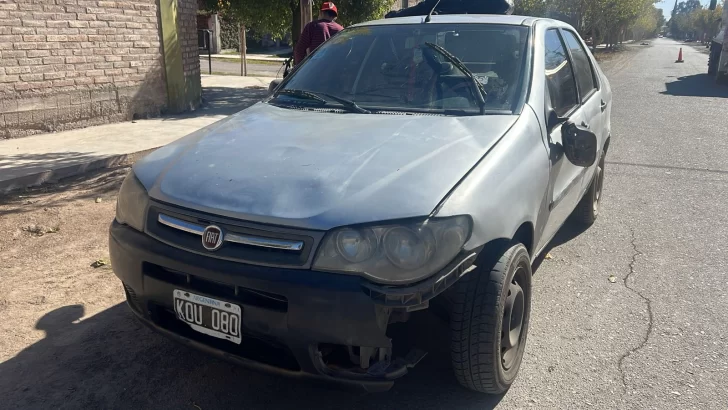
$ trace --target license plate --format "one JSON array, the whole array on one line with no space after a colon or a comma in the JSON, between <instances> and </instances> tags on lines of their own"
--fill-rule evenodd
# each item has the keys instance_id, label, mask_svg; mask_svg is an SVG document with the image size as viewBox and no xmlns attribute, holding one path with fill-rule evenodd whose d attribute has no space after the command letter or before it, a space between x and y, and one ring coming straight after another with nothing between
<instances>
[{"instance_id":1,"label":"license plate","mask_svg":"<svg viewBox=\"0 0 728 410\"><path fill-rule=\"evenodd\" d=\"M237 305L207 297L194 294L181 290L174 290L174 299L175 313L180 320L186 323L195 330L204 334L218 338L228 340L237 344L241 344L241 308Z\"/></svg>"}]
</instances>

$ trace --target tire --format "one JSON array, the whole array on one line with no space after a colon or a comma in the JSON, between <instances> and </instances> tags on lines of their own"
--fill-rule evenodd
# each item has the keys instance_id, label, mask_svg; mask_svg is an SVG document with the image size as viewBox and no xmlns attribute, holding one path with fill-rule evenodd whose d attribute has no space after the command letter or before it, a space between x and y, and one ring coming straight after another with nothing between
<instances>
[{"instance_id":1,"label":"tire","mask_svg":"<svg viewBox=\"0 0 728 410\"><path fill-rule=\"evenodd\" d=\"M586 226L591 226L597 220L599 213L602 197L602 191L604 178L605 164L605 157L602 155L591 183L589 187L573 212L572 217L575 223Z\"/></svg>"},{"instance_id":2,"label":"tire","mask_svg":"<svg viewBox=\"0 0 728 410\"><path fill-rule=\"evenodd\" d=\"M709 58L708 69L708 74L712 76L716 75L718 71L718 67L722 48L722 45L716 44L718 43L711 42Z\"/></svg>"},{"instance_id":3,"label":"tire","mask_svg":"<svg viewBox=\"0 0 728 410\"><path fill-rule=\"evenodd\" d=\"M495 252L484 265L466 275L456 284L453 296L453 307L451 315L451 357L456 378L461 385L474 391L491 394L501 394L508 390L516 378L524 354L530 319L532 274L529 254L523 244L515 244L503 252ZM503 332L503 323L512 323L515 328L507 340ZM504 321L506 313L514 319ZM507 344L513 345L510 349L505 348ZM520 326L517 325L520 317Z\"/></svg>"}]
</instances>

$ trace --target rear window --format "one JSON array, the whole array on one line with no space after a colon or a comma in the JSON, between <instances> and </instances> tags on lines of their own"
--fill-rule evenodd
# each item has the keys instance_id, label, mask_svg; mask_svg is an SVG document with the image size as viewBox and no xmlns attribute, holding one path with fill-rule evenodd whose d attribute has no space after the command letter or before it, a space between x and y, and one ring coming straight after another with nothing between
<instances>
[{"instance_id":1,"label":"rear window","mask_svg":"<svg viewBox=\"0 0 728 410\"><path fill-rule=\"evenodd\" d=\"M573 63L576 73L576 77L579 89L581 100L584 101L597 89L597 85L594 72L588 56L583 46L577 38L575 33L563 29L564 39L571 52Z\"/></svg>"},{"instance_id":2,"label":"rear window","mask_svg":"<svg viewBox=\"0 0 728 410\"><path fill-rule=\"evenodd\" d=\"M470 79L438 52L425 43L431 43L443 48L463 62L483 86L487 94L485 111L511 112L520 97L523 84L525 59L529 27L482 24L421 24L416 25L391 25L356 27L343 31L321 46L284 84L283 88L330 94L353 101L363 108L423 112L437 112L456 110L467 113L479 113L478 91ZM300 104L315 104L315 101L302 101L291 95L280 95L276 98Z\"/></svg>"}]
</instances>

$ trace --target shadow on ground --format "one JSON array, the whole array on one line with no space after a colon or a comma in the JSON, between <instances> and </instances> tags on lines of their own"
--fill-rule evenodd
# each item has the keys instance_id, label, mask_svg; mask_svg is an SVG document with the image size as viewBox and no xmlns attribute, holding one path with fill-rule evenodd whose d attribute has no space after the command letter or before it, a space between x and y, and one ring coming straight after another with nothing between
<instances>
[{"instance_id":1,"label":"shadow on ground","mask_svg":"<svg viewBox=\"0 0 728 410\"><path fill-rule=\"evenodd\" d=\"M714 78L706 74L695 74L697 75L679 77L674 81L666 83L666 90L662 94L677 96L708 97L721 98L728 98L728 87L717 84Z\"/></svg>"},{"instance_id":2,"label":"shadow on ground","mask_svg":"<svg viewBox=\"0 0 728 410\"><path fill-rule=\"evenodd\" d=\"M455 383L449 361L449 334L447 325L439 321L440 332L434 329L430 320L425 327L419 324L407 336L416 338L431 353L388 393L371 394L250 372L234 365L207 356L161 337L137 322L125 304L119 304L85 320L78 321L85 309L79 305L61 307L48 313L38 320L36 328L45 332L45 337L0 365L0 397L17 408L87 408L222 409L226 408L269 409L303 408L336 409L374 408L379 409L438 408L438 403L446 403L453 409L491 409L503 398L471 393Z\"/></svg>"},{"instance_id":3,"label":"shadow on ground","mask_svg":"<svg viewBox=\"0 0 728 410\"><path fill-rule=\"evenodd\" d=\"M69 196L77 201L101 199L106 200L114 200L126 175L130 169L128 164L121 164L113 169L102 169L86 172L80 175L59 180L55 183L49 183L36 187L19 190L4 195L0 194L0 216L30 212L40 209L67 205Z\"/></svg>"},{"instance_id":4,"label":"shadow on ground","mask_svg":"<svg viewBox=\"0 0 728 410\"><path fill-rule=\"evenodd\" d=\"M25 154L21 153L0 157L0 170L4 180L14 181L14 178L22 178L19 182L27 186L32 186L44 183L54 183L69 177L100 169L110 169L137 159L138 155L133 154L112 156L106 155L96 155L85 152L52 152L39 154Z\"/></svg>"},{"instance_id":5,"label":"shadow on ground","mask_svg":"<svg viewBox=\"0 0 728 410\"><path fill-rule=\"evenodd\" d=\"M533 274L535 275L546 257L550 251L560 246L565 244L579 236L591 228L585 225L574 222L573 223L570 218L560 229L549 243L537 257L534 261L532 268Z\"/></svg>"},{"instance_id":6,"label":"shadow on ground","mask_svg":"<svg viewBox=\"0 0 728 410\"><path fill-rule=\"evenodd\" d=\"M243 110L253 105L267 96L267 88L261 87L247 87L243 88L225 87L204 87L202 93L202 102L201 106L198 110L178 116L167 118L170 120L202 116L231 115Z\"/></svg>"},{"instance_id":7,"label":"shadow on ground","mask_svg":"<svg viewBox=\"0 0 728 410\"><path fill-rule=\"evenodd\" d=\"M247 108L260 101L267 96L267 87L249 86L247 87L203 87L202 92L202 103L198 109L180 114L163 116L162 120L167 121L171 121L209 116L226 116L234 114Z\"/></svg>"}]
</instances>

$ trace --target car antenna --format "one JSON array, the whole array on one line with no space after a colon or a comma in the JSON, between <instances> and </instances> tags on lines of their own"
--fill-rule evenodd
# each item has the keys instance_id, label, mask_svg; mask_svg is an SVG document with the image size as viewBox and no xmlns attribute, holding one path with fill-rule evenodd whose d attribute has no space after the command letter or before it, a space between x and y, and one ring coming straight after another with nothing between
<instances>
[{"instance_id":1,"label":"car antenna","mask_svg":"<svg viewBox=\"0 0 728 410\"><path fill-rule=\"evenodd\" d=\"M424 21L424 23L427 23L431 21L432 14L439 4L441 0L437 0L437 1L434 6L430 11L426 17Z\"/></svg>"}]
</instances>

